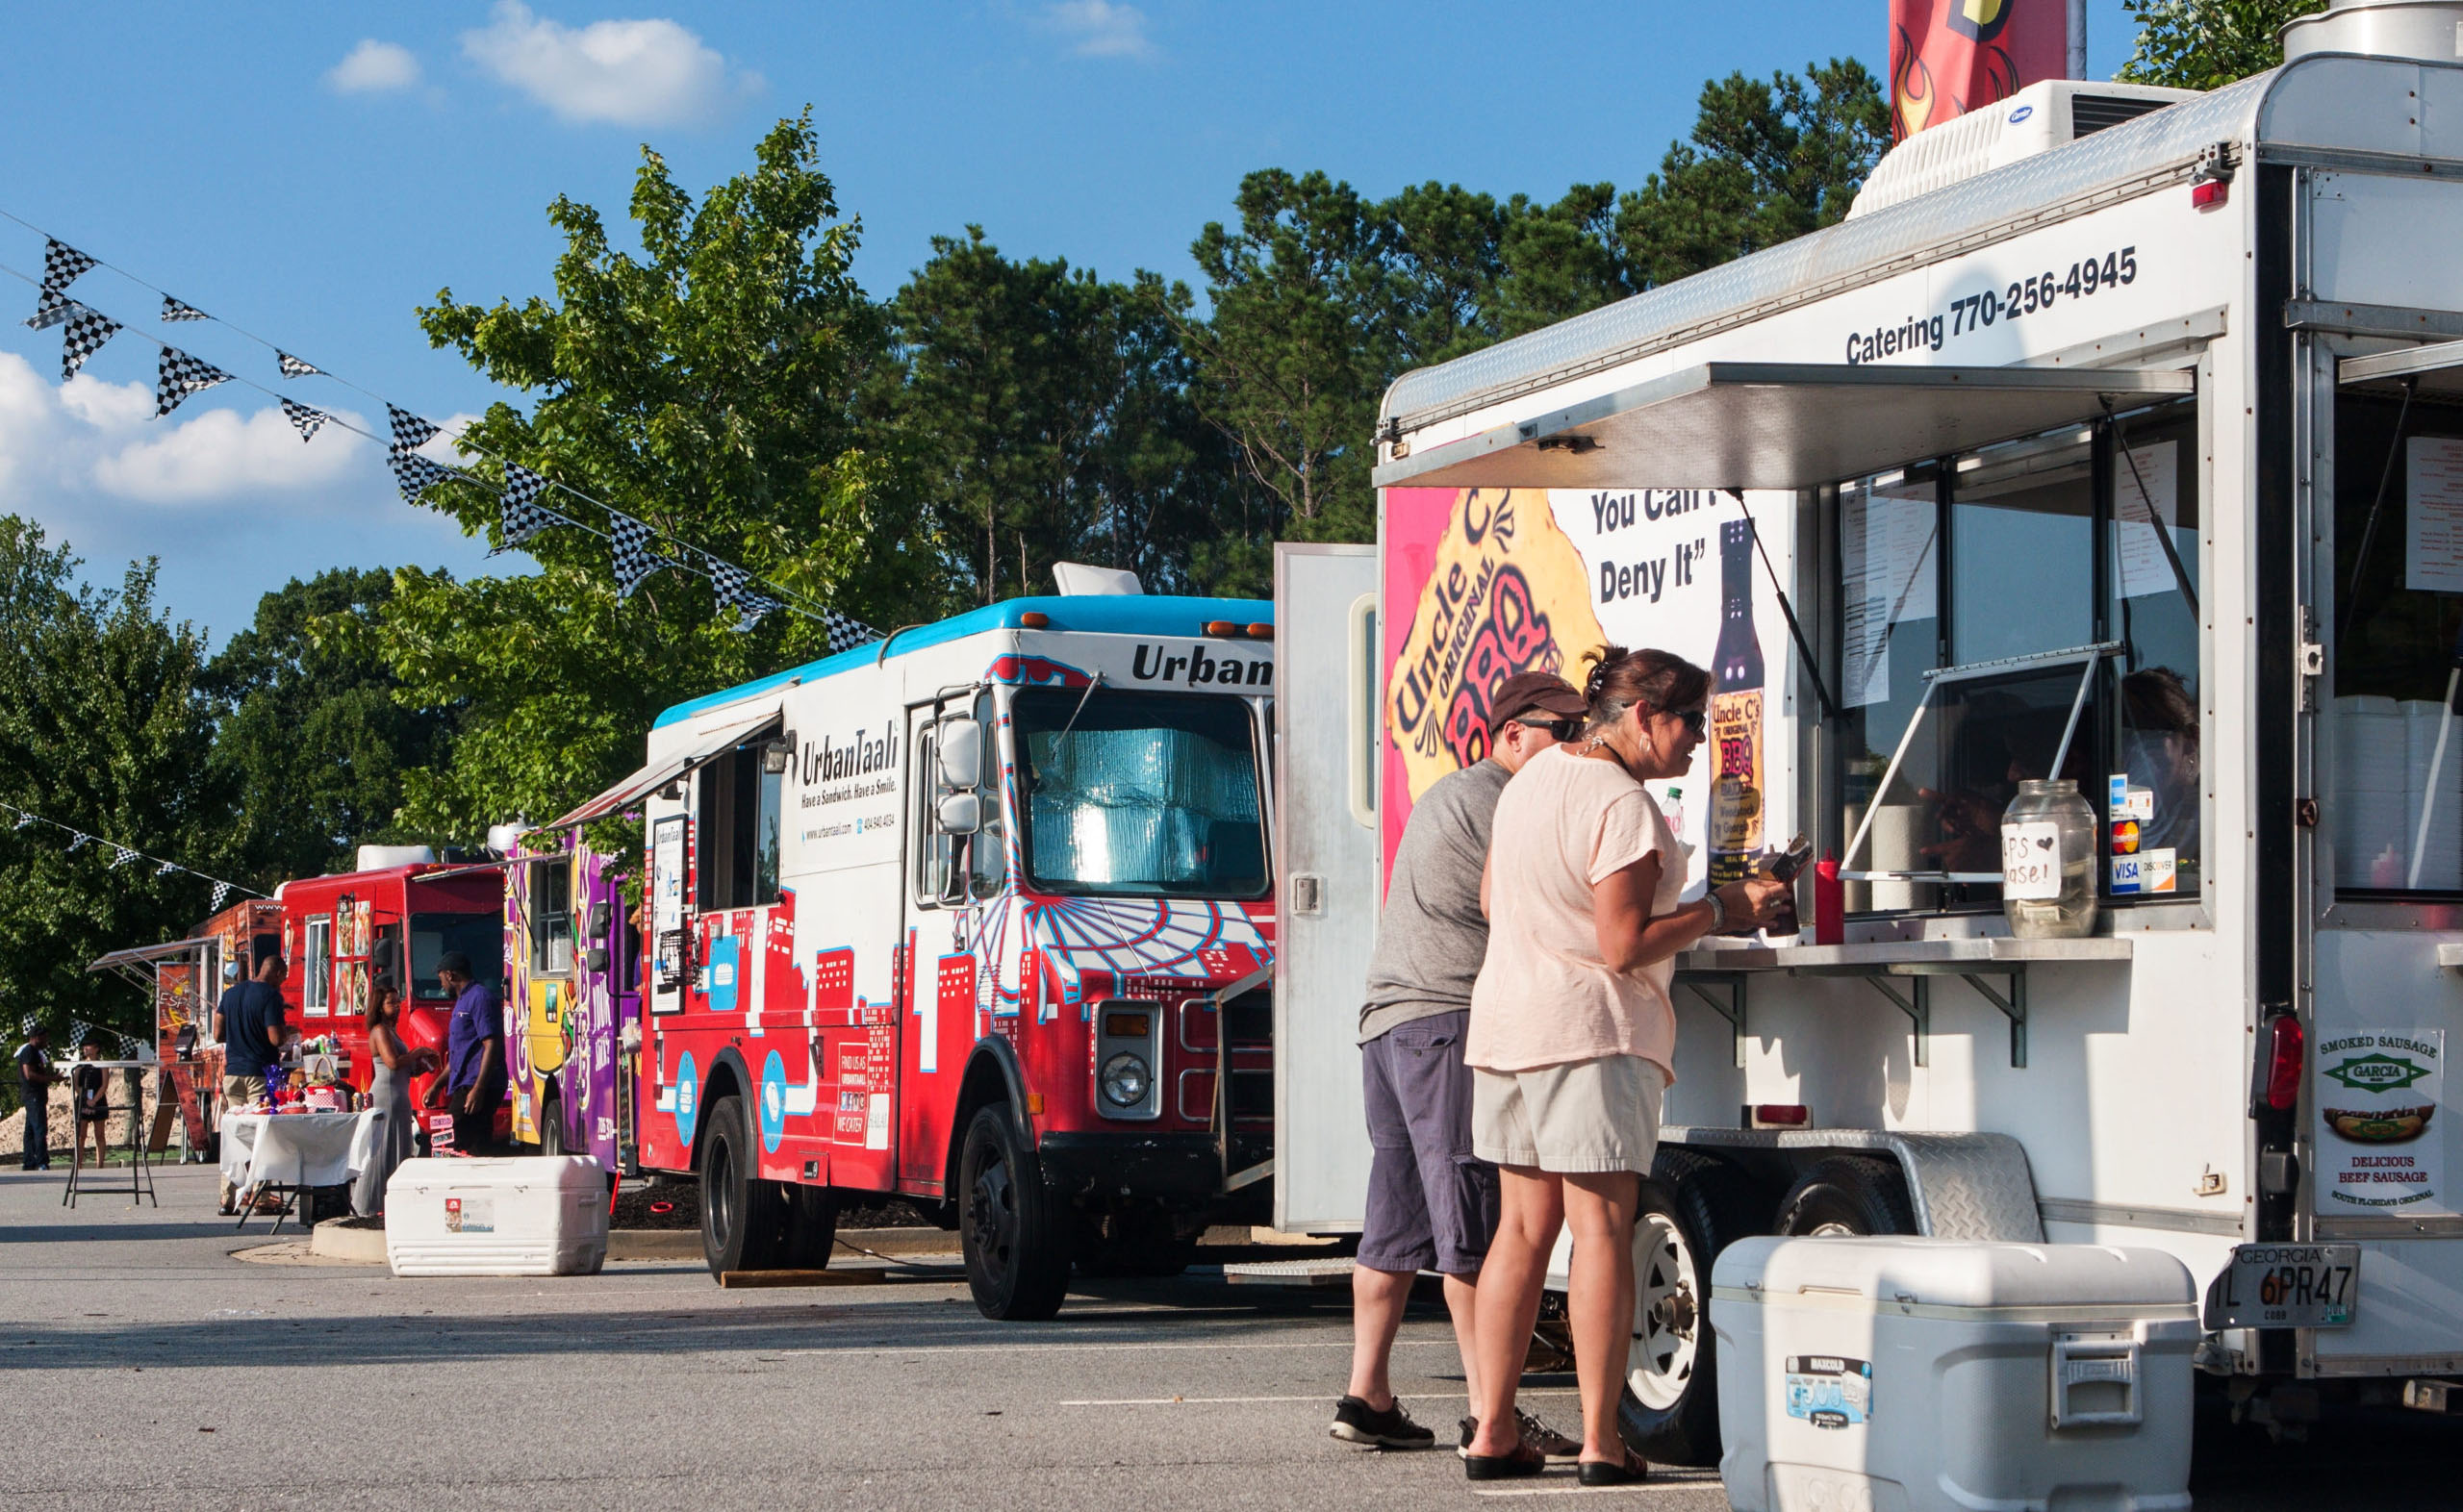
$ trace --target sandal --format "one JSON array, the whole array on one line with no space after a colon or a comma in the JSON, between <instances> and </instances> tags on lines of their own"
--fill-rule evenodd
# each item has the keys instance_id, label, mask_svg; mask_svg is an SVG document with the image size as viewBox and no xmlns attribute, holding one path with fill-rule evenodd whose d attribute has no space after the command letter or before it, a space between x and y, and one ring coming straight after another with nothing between
<instances>
[{"instance_id":1,"label":"sandal","mask_svg":"<svg viewBox=\"0 0 2463 1512\"><path fill-rule=\"evenodd\" d=\"M1541 1474L1546 1466L1546 1459L1538 1449L1526 1443L1518 1443L1511 1451L1503 1455L1482 1455L1465 1453L1461 1456L1467 1480L1476 1481L1532 1477Z\"/></svg>"},{"instance_id":2,"label":"sandal","mask_svg":"<svg viewBox=\"0 0 2463 1512\"><path fill-rule=\"evenodd\" d=\"M1622 1486L1641 1483L1648 1479L1649 1463L1627 1448L1621 1461L1581 1461L1578 1468L1578 1481L1581 1486L1593 1488Z\"/></svg>"}]
</instances>

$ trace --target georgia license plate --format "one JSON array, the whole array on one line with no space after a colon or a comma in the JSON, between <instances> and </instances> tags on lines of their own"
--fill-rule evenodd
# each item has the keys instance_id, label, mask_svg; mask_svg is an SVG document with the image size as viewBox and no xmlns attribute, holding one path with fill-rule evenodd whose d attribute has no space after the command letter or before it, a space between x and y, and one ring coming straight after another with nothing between
<instances>
[{"instance_id":1,"label":"georgia license plate","mask_svg":"<svg viewBox=\"0 0 2463 1512\"><path fill-rule=\"evenodd\" d=\"M2345 1327L2351 1323L2357 1295L2359 1246L2349 1244L2256 1244L2236 1246L2231 1264L2208 1287L2202 1320L2205 1328L2256 1327Z\"/></svg>"}]
</instances>

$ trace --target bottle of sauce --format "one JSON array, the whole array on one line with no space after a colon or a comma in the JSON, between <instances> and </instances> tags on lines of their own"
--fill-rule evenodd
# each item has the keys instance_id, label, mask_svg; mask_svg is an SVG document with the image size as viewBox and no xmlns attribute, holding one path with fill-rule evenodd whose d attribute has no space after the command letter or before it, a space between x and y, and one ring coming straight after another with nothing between
<instances>
[{"instance_id":1,"label":"bottle of sauce","mask_svg":"<svg viewBox=\"0 0 2463 1512\"><path fill-rule=\"evenodd\" d=\"M1765 670L1753 618L1750 567L1753 544L1750 523L1738 519L1721 524L1720 548L1722 592L1721 626L1713 663L1714 686L1709 710L1709 729L1714 765L1709 828L1709 879L1713 886L1746 876L1750 861L1764 846L1765 776L1763 764Z\"/></svg>"}]
</instances>

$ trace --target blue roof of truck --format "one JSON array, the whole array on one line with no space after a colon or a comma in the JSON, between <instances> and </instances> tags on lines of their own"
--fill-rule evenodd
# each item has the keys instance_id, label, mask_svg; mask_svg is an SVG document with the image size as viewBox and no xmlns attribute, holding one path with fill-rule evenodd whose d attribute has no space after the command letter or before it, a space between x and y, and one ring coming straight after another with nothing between
<instances>
[{"instance_id":1,"label":"blue roof of truck","mask_svg":"<svg viewBox=\"0 0 2463 1512\"><path fill-rule=\"evenodd\" d=\"M1015 597L936 622L894 632L886 648L877 642L668 708L654 720L654 729L686 719L701 712L797 682L806 682L989 630L1024 628L1021 617L1029 612L1048 616L1050 631L1179 637L1200 636L1206 621L1273 622L1273 605L1269 600L1126 594Z\"/></svg>"}]
</instances>

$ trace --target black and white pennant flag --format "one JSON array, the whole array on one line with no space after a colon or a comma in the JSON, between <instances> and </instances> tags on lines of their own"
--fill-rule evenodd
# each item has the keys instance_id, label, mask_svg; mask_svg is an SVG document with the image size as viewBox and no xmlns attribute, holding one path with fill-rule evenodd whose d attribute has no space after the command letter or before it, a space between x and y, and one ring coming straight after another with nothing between
<instances>
[{"instance_id":1,"label":"black and white pennant flag","mask_svg":"<svg viewBox=\"0 0 2463 1512\"><path fill-rule=\"evenodd\" d=\"M72 832L72 837L66 848L69 853L75 853L90 842L94 838L80 832Z\"/></svg>"},{"instance_id":2,"label":"black and white pennant flag","mask_svg":"<svg viewBox=\"0 0 2463 1512\"><path fill-rule=\"evenodd\" d=\"M517 464L505 464L505 482L500 500L500 525L505 548L521 546L547 527L563 521L563 517L536 502L549 485L544 477Z\"/></svg>"},{"instance_id":3,"label":"black and white pennant flag","mask_svg":"<svg viewBox=\"0 0 2463 1512\"><path fill-rule=\"evenodd\" d=\"M736 606L750 585L751 575L749 570L730 563L705 555L702 560L712 582L716 605L723 612Z\"/></svg>"},{"instance_id":4,"label":"black and white pennant flag","mask_svg":"<svg viewBox=\"0 0 2463 1512\"><path fill-rule=\"evenodd\" d=\"M436 424L389 403L387 407L390 418L394 449L408 450L419 447L436 436L440 429Z\"/></svg>"},{"instance_id":5,"label":"black and white pennant flag","mask_svg":"<svg viewBox=\"0 0 2463 1512\"><path fill-rule=\"evenodd\" d=\"M278 368L283 379L321 374L322 370L305 361L277 348L276 353Z\"/></svg>"},{"instance_id":6,"label":"black and white pennant flag","mask_svg":"<svg viewBox=\"0 0 2463 1512\"><path fill-rule=\"evenodd\" d=\"M226 882L216 881L209 909L210 914L220 912L233 885Z\"/></svg>"},{"instance_id":7,"label":"black and white pennant flag","mask_svg":"<svg viewBox=\"0 0 2463 1512\"><path fill-rule=\"evenodd\" d=\"M114 857L111 863L111 869L115 869L133 861L141 859L140 854L126 846L114 844L112 847L114 851Z\"/></svg>"},{"instance_id":8,"label":"black and white pennant flag","mask_svg":"<svg viewBox=\"0 0 2463 1512\"><path fill-rule=\"evenodd\" d=\"M230 375L209 364L166 345L162 352L158 371L156 418L171 414L189 395L229 380Z\"/></svg>"},{"instance_id":9,"label":"black and white pennant flag","mask_svg":"<svg viewBox=\"0 0 2463 1512\"><path fill-rule=\"evenodd\" d=\"M829 648L832 653L847 651L880 639L879 633L870 626L833 610L823 610L823 616Z\"/></svg>"},{"instance_id":10,"label":"black and white pennant flag","mask_svg":"<svg viewBox=\"0 0 2463 1512\"><path fill-rule=\"evenodd\" d=\"M183 869L173 863L165 861L158 865L154 874L158 877L165 877L173 875Z\"/></svg>"},{"instance_id":11,"label":"black and white pennant flag","mask_svg":"<svg viewBox=\"0 0 2463 1512\"><path fill-rule=\"evenodd\" d=\"M390 452L389 461L406 503L416 504L429 487L456 475L453 470L413 451L397 448Z\"/></svg>"},{"instance_id":12,"label":"black and white pennant flag","mask_svg":"<svg viewBox=\"0 0 2463 1512\"><path fill-rule=\"evenodd\" d=\"M286 398L279 399L281 411L299 432L304 443L312 439L329 417L324 412Z\"/></svg>"},{"instance_id":13,"label":"black and white pennant flag","mask_svg":"<svg viewBox=\"0 0 2463 1512\"><path fill-rule=\"evenodd\" d=\"M99 313L82 305L74 305L64 329L62 365L63 383L74 377L92 354L103 346L113 335L122 329L121 325Z\"/></svg>"},{"instance_id":14,"label":"black and white pennant flag","mask_svg":"<svg viewBox=\"0 0 2463 1512\"><path fill-rule=\"evenodd\" d=\"M649 526L622 513L611 510L612 564L621 598L628 598L642 583L664 565L663 560L649 549L655 534Z\"/></svg>"},{"instance_id":15,"label":"black and white pennant flag","mask_svg":"<svg viewBox=\"0 0 2463 1512\"><path fill-rule=\"evenodd\" d=\"M80 306L56 290L45 288L38 294L38 311L23 323L31 329L43 330L58 324L68 317Z\"/></svg>"},{"instance_id":16,"label":"black and white pennant flag","mask_svg":"<svg viewBox=\"0 0 2463 1512\"><path fill-rule=\"evenodd\" d=\"M773 613L781 607L778 601L762 594L748 592L738 595L734 603L739 615L735 628L738 633L749 633Z\"/></svg>"},{"instance_id":17,"label":"black and white pennant flag","mask_svg":"<svg viewBox=\"0 0 2463 1512\"><path fill-rule=\"evenodd\" d=\"M205 313L165 292L163 297L163 305L160 317L163 321L171 322L208 320L212 317Z\"/></svg>"},{"instance_id":18,"label":"black and white pennant flag","mask_svg":"<svg viewBox=\"0 0 2463 1512\"><path fill-rule=\"evenodd\" d=\"M99 265L98 260L47 237L43 276L40 287L47 292L56 292L64 289L84 272Z\"/></svg>"}]
</instances>

